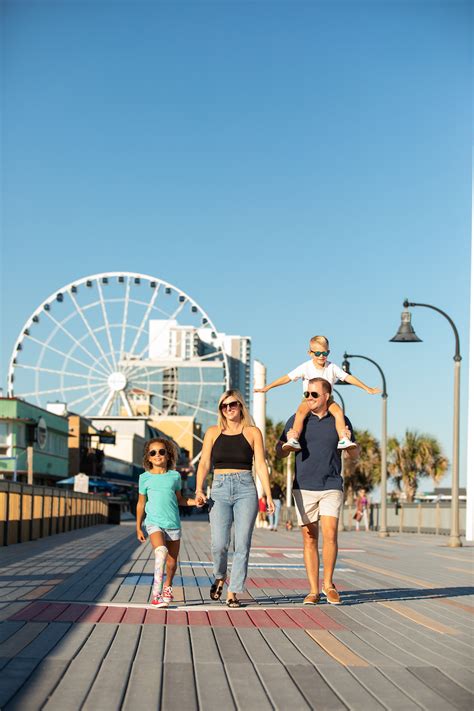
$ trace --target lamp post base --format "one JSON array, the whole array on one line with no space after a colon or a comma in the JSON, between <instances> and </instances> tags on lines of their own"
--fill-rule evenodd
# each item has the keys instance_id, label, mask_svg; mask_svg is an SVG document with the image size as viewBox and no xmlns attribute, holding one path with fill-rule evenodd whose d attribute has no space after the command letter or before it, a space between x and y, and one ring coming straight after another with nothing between
<instances>
[{"instance_id":1,"label":"lamp post base","mask_svg":"<svg viewBox=\"0 0 474 711\"><path fill-rule=\"evenodd\" d=\"M453 535L455 536L451 535L448 542L448 547L457 548L462 547L462 542L459 536Z\"/></svg>"},{"instance_id":2,"label":"lamp post base","mask_svg":"<svg viewBox=\"0 0 474 711\"><path fill-rule=\"evenodd\" d=\"M378 532L378 537L385 538L389 537L389 532L385 530Z\"/></svg>"}]
</instances>

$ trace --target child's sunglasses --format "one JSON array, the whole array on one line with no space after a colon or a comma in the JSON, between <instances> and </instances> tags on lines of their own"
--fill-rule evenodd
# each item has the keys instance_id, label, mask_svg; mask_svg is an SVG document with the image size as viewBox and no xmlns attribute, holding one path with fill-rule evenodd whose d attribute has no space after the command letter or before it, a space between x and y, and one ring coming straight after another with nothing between
<instances>
[{"instance_id":1,"label":"child's sunglasses","mask_svg":"<svg viewBox=\"0 0 474 711\"><path fill-rule=\"evenodd\" d=\"M329 355L330 351L314 351L310 350L310 353L317 357L323 356L326 357Z\"/></svg>"},{"instance_id":2,"label":"child's sunglasses","mask_svg":"<svg viewBox=\"0 0 474 711\"><path fill-rule=\"evenodd\" d=\"M320 395L318 392L310 391L305 391L303 394L305 398L309 398L310 396L314 399L316 399L320 397Z\"/></svg>"},{"instance_id":3,"label":"child's sunglasses","mask_svg":"<svg viewBox=\"0 0 474 711\"><path fill-rule=\"evenodd\" d=\"M163 456L166 454L166 449L162 448L158 449L160 450L150 450L148 454L152 457L156 456L156 454Z\"/></svg>"}]
</instances>

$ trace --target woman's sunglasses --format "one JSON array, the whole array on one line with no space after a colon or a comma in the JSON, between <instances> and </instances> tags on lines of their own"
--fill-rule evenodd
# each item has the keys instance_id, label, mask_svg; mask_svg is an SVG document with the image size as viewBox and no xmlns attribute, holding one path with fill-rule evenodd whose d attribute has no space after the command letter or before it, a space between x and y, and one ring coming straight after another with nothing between
<instances>
[{"instance_id":1,"label":"woman's sunglasses","mask_svg":"<svg viewBox=\"0 0 474 711\"><path fill-rule=\"evenodd\" d=\"M317 357L323 356L326 357L329 355L330 351L314 351L310 350L310 353Z\"/></svg>"},{"instance_id":2,"label":"woman's sunglasses","mask_svg":"<svg viewBox=\"0 0 474 711\"><path fill-rule=\"evenodd\" d=\"M310 396L314 399L316 399L320 397L320 395L318 392L310 391L305 391L303 394L305 398L309 398Z\"/></svg>"},{"instance_id":3,"label":"woman's sunglasses","mask_svg":"<svg viewBox=\"0 0 474 711\"><path fill-rule=\"evenodd\" d=\"M238 407L239 407L240 403L237 401L235 400L230 402L221 404L220 408L221 410L230 409L234 409Z\"/></svg>"},{"instance_id":4,"label":"woman's sunglasses","mask_svg":"<svg viewBox=\"0 0 474 711\"><path fill-rule=\"evenodd\" d=\"M150 450L148 454L152 457L156 456L158 454L162 456L164 456L166 453L166 449L162 448L158 449L160 450Z\"/></svg>"}]
</instances>

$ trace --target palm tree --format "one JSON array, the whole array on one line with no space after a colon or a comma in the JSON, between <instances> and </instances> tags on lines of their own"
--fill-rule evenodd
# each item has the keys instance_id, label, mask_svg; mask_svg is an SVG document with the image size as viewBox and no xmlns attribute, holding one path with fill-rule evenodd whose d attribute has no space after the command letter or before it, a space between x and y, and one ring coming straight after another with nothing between
<instances>
[{"instance_id":1,"label":"palm tree","mask_svg":"<svg viewBox=\"0 0 474 711\"><path fill-rule=\"evenodd\" d=\"M406 429L404 440L401 442L395 437L389 439L388 444L389 459L388 468L389 473L395 478L398 488L405 493L407 502L413 502L421 478L429 477L435 482L439 482L445 474L449 463L447 459L442 453L440 444L434 437Z\"/></svg>"},{"instance_id":2,"label":"palm tree","mask_svg":"<svg viewBox=\"0 0 474 711\"><path fill-rule=\"evenodd\" d=\"M344 466L344 485L346 500L352 501L358 489L363 488L370 492L380 481L381 471L381 459L379 441L367 430L354 430L355 438L360 448L360 454L357 461L345 459Z\"/></svg>"},{"instance_id":3,"label":"palm tree","mask_svg":"<svg viewBox=\"0 0 474 711\"><path fill-rule=\"evenodd\" d=\"M266 452L266 458L271 470L271 481L279 484L283 489L286 488L286 460L276 458L276 445L280 438L285 426L285 422L278 422L274 423L272 419L268 417L266 419L266 440L265 444Z\"/></svg>"}]
</instances>

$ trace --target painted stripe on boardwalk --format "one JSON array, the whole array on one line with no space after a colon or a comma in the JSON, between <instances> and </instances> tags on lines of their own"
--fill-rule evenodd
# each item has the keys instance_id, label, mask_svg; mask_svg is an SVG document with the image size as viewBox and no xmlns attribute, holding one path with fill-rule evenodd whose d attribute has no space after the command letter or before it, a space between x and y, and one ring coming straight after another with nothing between
<instances>
[{"instance_id":1,"label":"painted stripe on boardwalk","mask_svg":"<svg viewBox=\"0 0 474 711\"><path fill-rule=\"evenodd\" d=\"M357 667L370 667L369 663L354 653L344 644L335 638L329 631L323 630L313 630L307 629L306 632L323 650L337 661L344 666Z\"/></svg>"},{"instance_id":2,"label":"painted stripe on boardwalk","mask_svg":"<svg viewBox=\"0 0 474 711\"><path fill-rule=\"evenodd\" d=\"M459 634L457 630L441 623L414 610L408 606L398 602L379 602L378 604L388 608L409 619L419 624L442 634L456 635Z\"/></svg>"}]
</instances>

